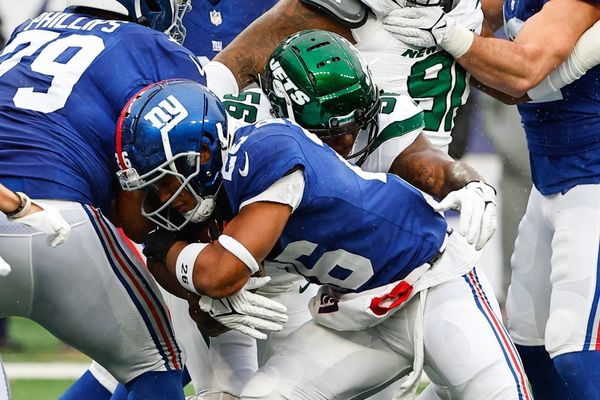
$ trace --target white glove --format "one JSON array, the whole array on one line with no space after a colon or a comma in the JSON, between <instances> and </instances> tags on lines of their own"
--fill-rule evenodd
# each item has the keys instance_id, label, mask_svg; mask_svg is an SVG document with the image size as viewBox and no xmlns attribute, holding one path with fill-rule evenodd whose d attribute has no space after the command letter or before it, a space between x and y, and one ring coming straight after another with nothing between
<instances>
[{"instance_id":1,"label":"white glove","mask_svg":"<svg viewBox=\"0 0 600 400\"><path fill-rule=\"evenodd\" d=\"M271 277L261 277L259 278L250 278L242 290L231 296L219 299L214 299L207 296L202 296L199 303L201 310L208 313L216 320L228 328L239 331L256 339L266 339L267 335L257 329L261 329L271 331L281 331L282 325L289 319L286 313L287 308L281 304L265 297L251 292L248 290L256 289L265 285L270 281Z\"/></svg>"},{"instance_id":2,"label":"white glove","mask_svg":"<svg viewBox=\"0 0 600 400\"><path fill-rule=\"evenodd\" d=\"M406 0L361 0L362 3L369 7L378 20L381 20L392 10L406 5Z\"/></svg>"},{"instance_id":3,"label":"white glove","mask_svg":"<svg viewBox=\"0 0 600 400\"><path fill-rule=\"evenodd\" d=\"M5 260L0 257L0 277L7 276L11 271L11 267Z\"/></svg>"},{"instance_id":4,"label":"white glove","mask_svg":"<svg viewBox=\"0 0 600 400\"><path fill-rule=\"evenodd\" d=\"M461 189L449 193L434 209L437 211L445 211L451 209L460 210L459 233L465 237L469 244L475 244L476 250L481 250L486 243L493 235L496 230L497 224L496 207L496 191L492 186L480 181L474 181L469 183Z\"/></svg>"},{"instance_id":5,"label":"white glove","mask_svg":"<svg viewBox=\"0 0 600 400\"><path fill-rule=\"evenodd\" d=\"M456 58L462 56L470 47L474 39L474 35L472 32L458 24L455 19L446 15L441 7L405 7L391 10L387 16L383 19L384 28L400 41L416 47L425 48L440 46Z\"/></svg>"},{"instance_id":6,"label":"white glove","mask_svg":"<svg viewBox=\"0 0 600 400\"><path fill-rule=\"evenodd\" d=\"M70 234L71 228L69 224L63 219L58 210L50 206L42 206L36 203L42 209L44 210L21 217L11 219L12 221L28 225L48 235L48 245L55 247L66 241Z\"/></svg>"}]
</instances>

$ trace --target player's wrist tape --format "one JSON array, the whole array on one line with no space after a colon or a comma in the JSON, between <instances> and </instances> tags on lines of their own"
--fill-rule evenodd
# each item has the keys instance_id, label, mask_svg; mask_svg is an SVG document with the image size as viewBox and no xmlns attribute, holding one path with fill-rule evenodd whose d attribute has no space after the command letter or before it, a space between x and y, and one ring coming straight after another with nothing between
<instances>
[{"instance_id":1,"label":"player's wrist tape","mask_svg":"<svg viewBox=\"0 0 600 400\"><path fill-rule=\"evenodd\" d=\"M19 199L19 206L14 210L10 212L5 213L8 218L13 220L20 218L24 216L28 213L31 208L32 203L30 198L24 193L20 192L15 192L15 193Z\"/></svg>"},{"instance_id":2,"label":"player's wrist tape","mask_svg":"<svg viewBox=\"0 0 600 400\"><path fill-rule=\"evenodd\" d=\"M218 241L224 248L235 256L246 265L252 274L256 273L260 268L258 263L252 254L246 249L244 245L232 237L225 235L219 235Z\"/></svg>"},{"instance_id":3,"label":"player's wrist tape","mask_svg":"<svg viewBox=\"0 0 600 400\"><path fill-rule=\"evenodd\" d=\"M195 265L195 262L200 253L208 244L206 243L193 243L184 247L177 257L176 266L176 277L182 287L189 291L200 295L193 284L193 273Z\"/></svg>"},{"instance_id":4,"label":"player's wrist tape","mask_svg":"<svg viewBox=\"0 0 600 400\"><path fill-rule=\"evenodd\" d=\"M474 33L468 29L458 24L454 24L448 37L441 45L443 48L455 58L458 58L464 55L469 49L472 45L474 40Z\"/></svg>"}]
</instances>

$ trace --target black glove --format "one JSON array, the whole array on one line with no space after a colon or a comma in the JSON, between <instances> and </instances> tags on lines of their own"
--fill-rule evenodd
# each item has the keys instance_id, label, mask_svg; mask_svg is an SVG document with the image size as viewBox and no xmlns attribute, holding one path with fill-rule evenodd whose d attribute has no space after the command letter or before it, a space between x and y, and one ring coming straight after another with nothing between
<instances>
[{"instance_id":1,"label":"black glove","mask_svg":"<svg viewBox=\"0 0 600 400\"><path fill-rule=\"evenodd\" d=\"M165 263L168 252L171 248L178 240L174 232L159 228L150 232L146 237L143 252L146 258Z\"/></svg>"}]
</instances>

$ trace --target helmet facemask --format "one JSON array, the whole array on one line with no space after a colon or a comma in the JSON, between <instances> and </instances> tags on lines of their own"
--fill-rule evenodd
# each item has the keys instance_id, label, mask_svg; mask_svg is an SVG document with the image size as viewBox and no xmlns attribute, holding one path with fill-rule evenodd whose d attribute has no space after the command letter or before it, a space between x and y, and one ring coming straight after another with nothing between
<instances>
[{"instance_id":1,"label":"helmet facemask","mask_svg":"<svg viewBox=\"0 0 600 400\"><path fill-rule=\"evenodd\" d=\"M362 148L358 149L353 148L351 152L345 156L346 159L351 160L355 163L360 165L368 156L370 147L377 135L378 131L378 116L381 105L381 102L378 90L376 99L368 110L361 109L357 109L346 115L333 117L329 118L328 124L328 128L309 128L308 130L316 135L323 140L327 141L327 139L341 135L354 134L355 139L361 131L365 131L367 136L366 144Z\"/></svg>"},{"instance_id":2,"label":"helmet facemask","mask_svg":"<svg viewBox=\"0 0 600 400\"><path fill-rule=\"evenodd\" d=\"M180 44L183 44L186 36L186 29L183 23L183 18L187 12L191 11L192 5L190 0L177 0L176 2L177 4L173 14L173 23L163 32L168 35L174 40Z\"/></svg>"},{"instance_id":3,"label":"helmet facemask","mask_svg":"<svg viewBox=\"0 0 600 400\"><path fill-rule=\"evenodd\" d=\"M130 168L116 172L123 191L144 190L144 196L142 201L141 212L143 216L162 228L174 231L180 230L190 222L195 223L203 222L209 218L214 210L215 204L215 198L222 185L220 178L212 195L203 190L201 195L198 190L194 188L199 186L197 177L201 175L210 175L210 171L204 169L200 163L201 155L197 152L179 153L152 170L140 176L135 168ZM173 176L179 181L180 186L168 199L157 208L148 206L148 197L158 192L156 185L159 181L168 176ZM190 193L196 201L195 207L179 216L184 219L172 215L173 210L171 206L175 200L184 190ZM183 174L176 165L183 163L194 165L193 172Z\"/></svg>"}]
</instances>

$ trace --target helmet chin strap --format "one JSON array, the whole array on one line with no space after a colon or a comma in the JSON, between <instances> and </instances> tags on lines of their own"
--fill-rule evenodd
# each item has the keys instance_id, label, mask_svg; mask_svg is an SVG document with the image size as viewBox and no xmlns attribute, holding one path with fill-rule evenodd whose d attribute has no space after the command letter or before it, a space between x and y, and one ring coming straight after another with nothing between
<instances>
[{"instance_id":1,"label":"helmet chin strap","mask_svg":"<svg viewBox=\"0 0 600 400\"><path fill-rule=\"evenodd\" d=\"M215 208L216 204L216 198L222 186L222 182L220 182L218 187L216 191L213 195L201 196L197 195L198 201L197 206L193 209L183 214L184 217L193 223L199 223L207 220L212 214Z\"/></svg>"},{"instance_id":2,"label":"helmet chin strap","mask_svg":"<svg viewBox=\"0 0 600 400\"><path fill-rule=\"evenodd\" d=\"M205 197L201 197L197 207L185 213L184 217L193 223L199 223L204 221L208 219L212 214L214 210L215 206L215 201L214 196L209 196Z\"/></svg>"}]
</instances>

